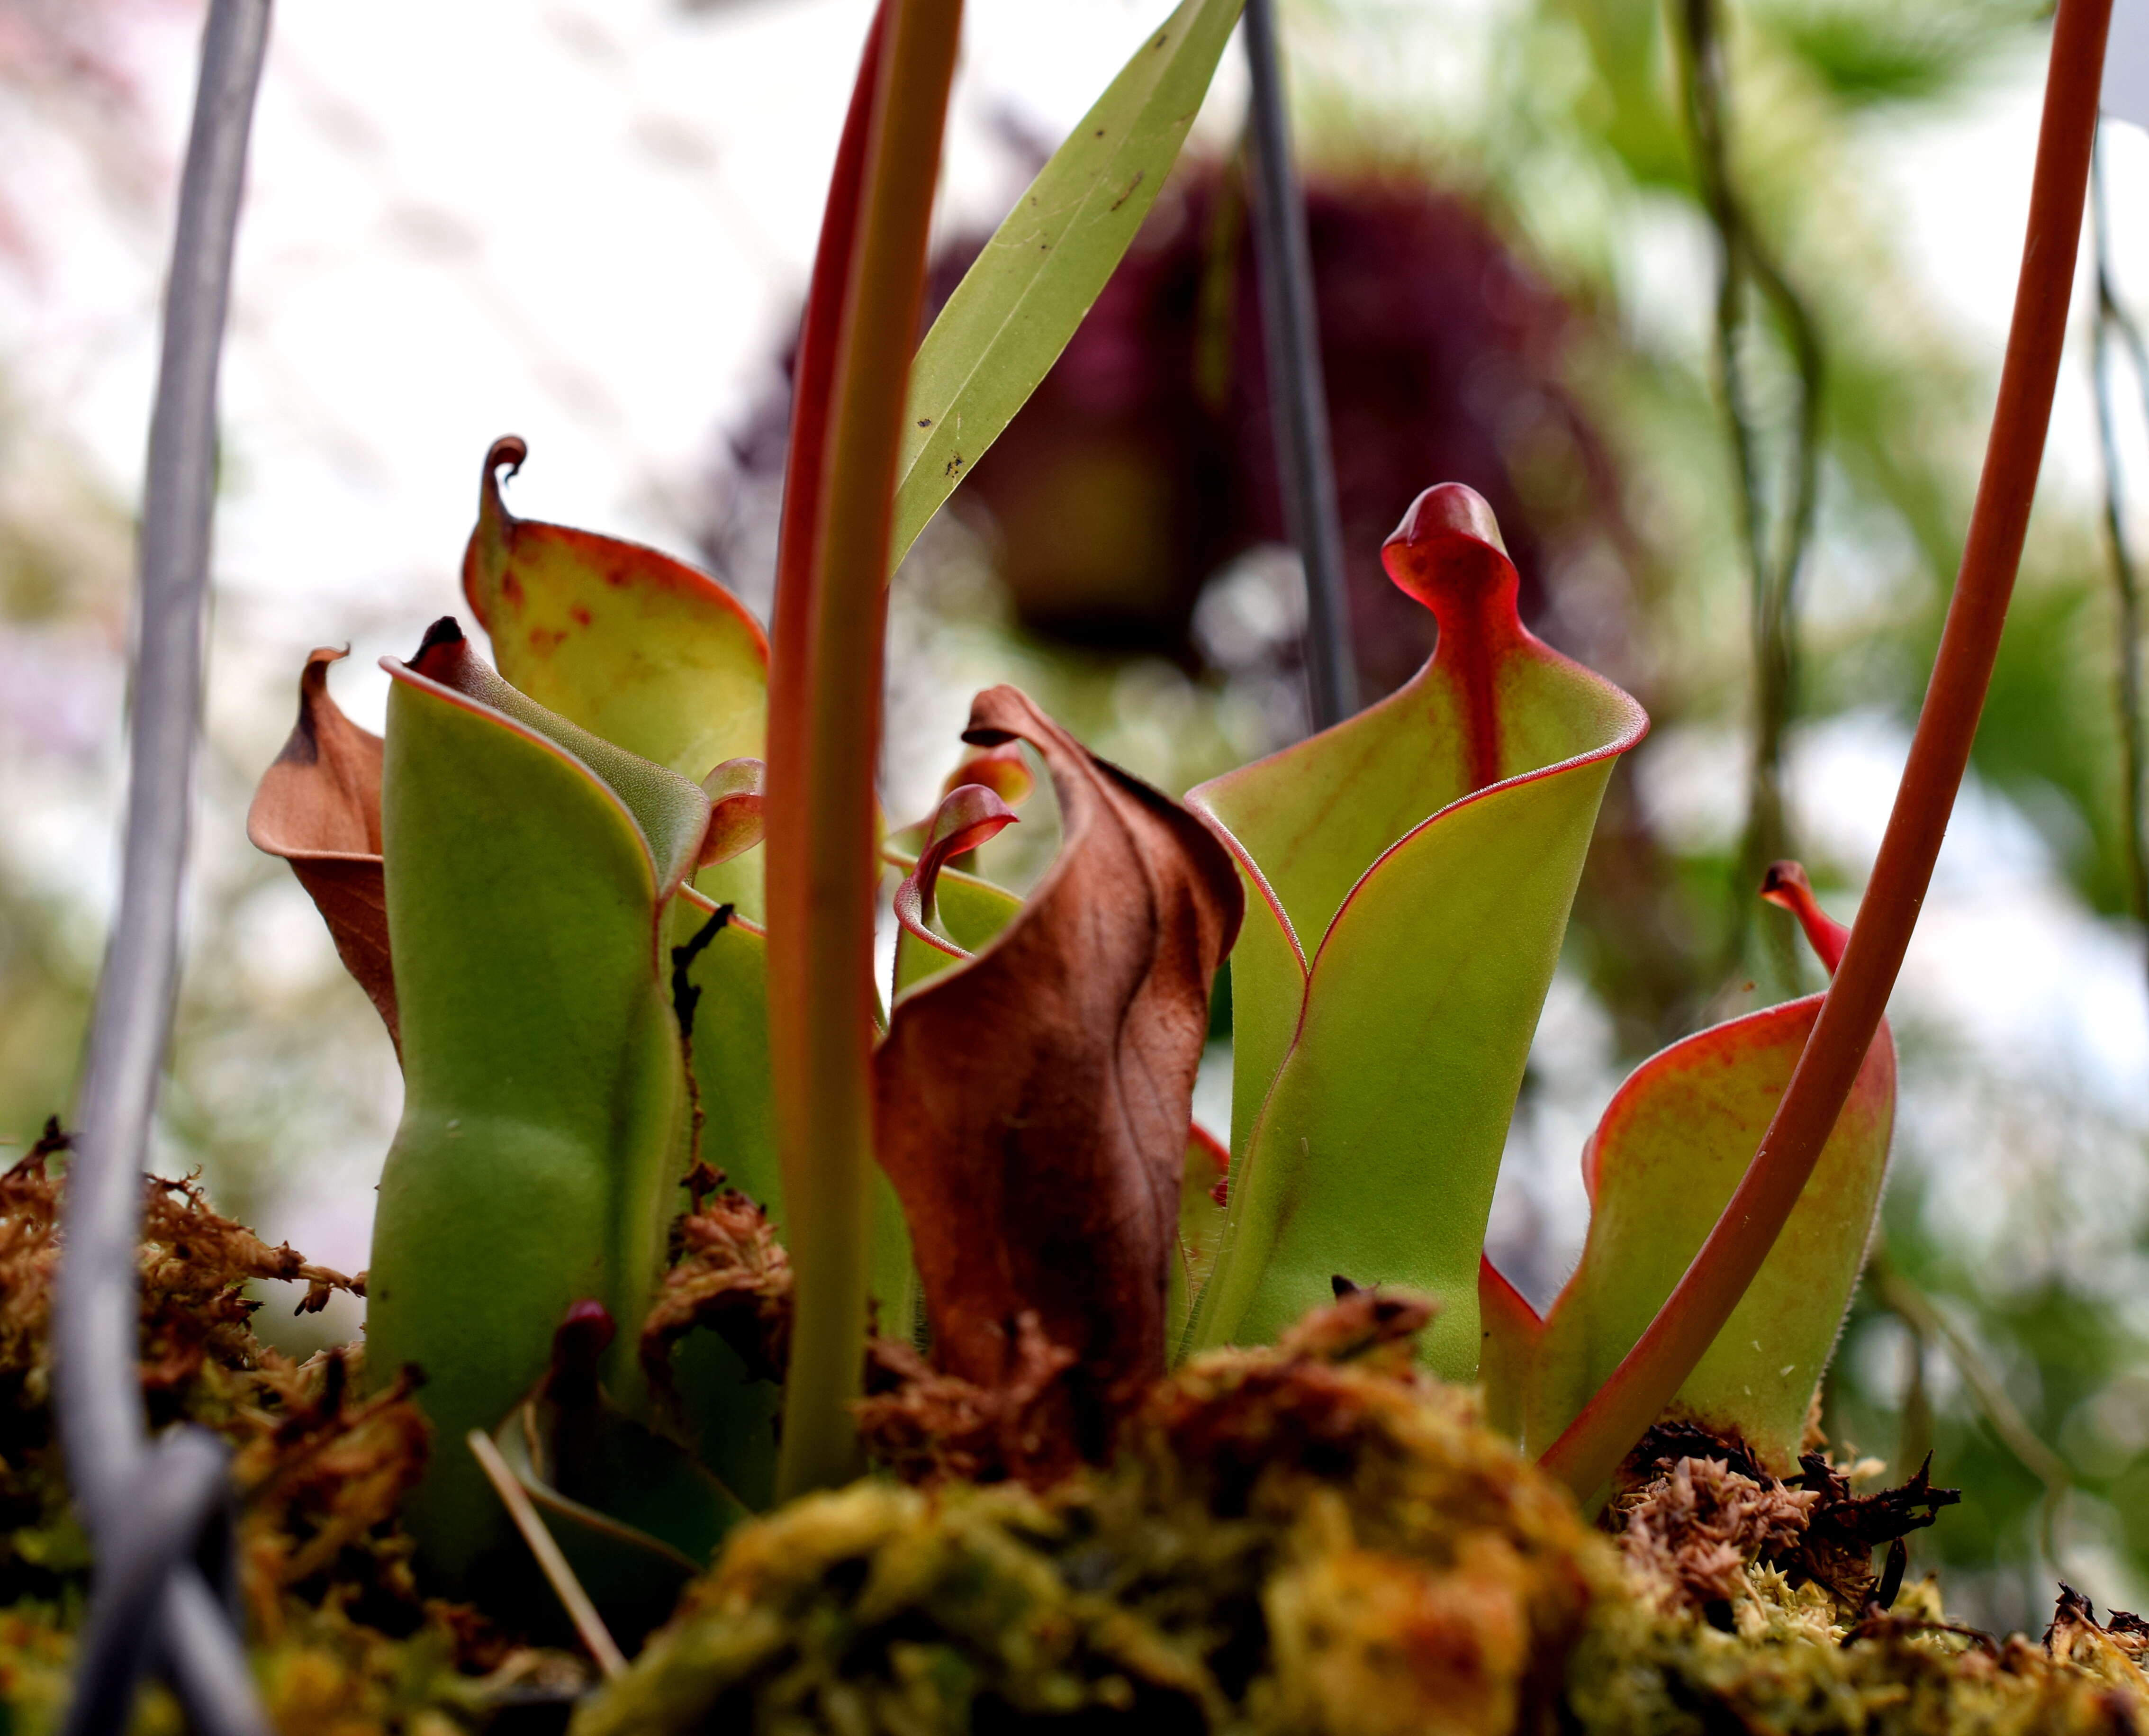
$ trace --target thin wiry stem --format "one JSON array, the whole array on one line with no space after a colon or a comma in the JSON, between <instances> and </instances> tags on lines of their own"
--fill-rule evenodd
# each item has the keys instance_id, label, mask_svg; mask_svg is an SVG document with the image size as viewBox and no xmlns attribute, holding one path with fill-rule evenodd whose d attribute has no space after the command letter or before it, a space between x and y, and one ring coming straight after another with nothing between
<instances>
[{"instance_id":1,"label":"thin wiry stem","mask_svg":"<svg viewBox=\"0 0 2149 1736\"><path fill-rule=\"evenodd\" d=\"M1301 552L1307 595L1306 669L1311 719L1316 730L1327 728L1357 710L1356 688L1310 251L1301 191L1294 167L1273 0L1246 0L1243 23L1251 83L1250 114L1255 192L1251 203L1269 370L1272 415L1288 534Z\"/></svg>"},{"instance_id":2,"label":"thin wiry stem","mask_svg":"<svg viewBox=\"0 0 2149 1736\"><path fill-rule=\"evenodd\" d=\"M1544 1462L1583 1496L1595 1493L1679 1389L1734 1311L1782 1230L1834 1126L1881 1019L1923 901L1975 734L2021 552L2056 383L2080 234L2111 0L2059 0L2024 251L1999 395L1960 570L1895 802L1846 950L1785 1093L1743 1179L1694 1261L1633 1349L1545 1456Z\"/></svg>"},{"instance_id":3,"label":"thin wiry stem","mask_svg":"<svg viewBox=\"0 0 2149 1736\"><path fill-rule=\"evenodd\" d=\"M2114 334L2124 339L2141 390L2149 392L2149 373L2138 329L2116 298L2111 264L2103 151L2100 143L2091 159L2091 224L2094 239L2097 304L2093 329L2092 374L2104 476L2104 508L2117 607L2116 705L2121 754L2121 804L2131 914L2149 931L2149 836L2145 834L2140 601L2136 569L2124 523L2125 484L2117 440L2111 377Z\"/></svg>"},{"instance_id":4,"label":"thin wiry stem","mask_svg":"<svg viewBox=\"0 0 2149 1736\"><path fill-rule=\"evenodd\" d=\"M140 1504L152 1463L136 1363L138 1309L136 1265L143 1162L169 1037L177 979L194 768L202 704L209 551L214 497L217 380L253 104L267 43L269 0L214 0L204 29L199 81L179 200L141 529L125 843L118 913L98 988L78 1114L80 1127L67 1179L56 1310L57 1398L70 1477L104 1564L139 1555L149 1511ZM165 1577L159 1608L159 1647L199 1729L234 1736L266 1730L249 1688L238 1637L194 1567L179 1564ZM70 1736L90 1736L106 1705L132 1702L108 1682L78 1688Z\"/></svg>"},{"instance_id":5,"label":"thin wiry stem","mask_svg":"<svg viewBox=\"0 0 2149 1736\"><path fill-rule=\"evenodd\" d=\"M1719 274L1714 328L1716 361L1729 438L1739 485L1739 511L1749 573L1754 669L1754 719L1747 822L1735 872L1729 948L1734 964L1744 949L1753 900L1747 895L1769 863L1794 853L1784 802L1783 762L1787 736L1799 702L1798 591L1816 511L1824 356L1815 322L1745 209L1730 170L1725 73L1717 0L1680 0L1673 11L1678 22L1685 106L1703 201L1719 239ZM1788 455L1787 501L1772 525L1759 427L1743 348L1751 294L1759 294L1788 345L1798 382L1798 405ZM1797 957L1785 923L1770 926L1779 971L1794 982Z\"/></svg>"},{"instance_id":6,"label":"thin wiry stem","mask_svg":"<svg viewBox=\"0 0 2149 1736\"><path fill-rule=\"evenodd\" d=\"M2063 1576L2071 1571L2062 1557L2063 1537L2075 1480L2068 1463L2036 1433L1979 1349L1929 1297L1885 1261L1876 1261L1872 1276L1876 1300L1903 1322L1921 1348L1925 1341L1938 1340L1961 1377L1976 1407L2001 1442L2045 1487L2040 1516L2041 1548L2048 1566Z\"/></svg>"},{"instance_id":7,"label":"thin wiry stem","mask_svg":"<svg viewBox=\"0 0 2149 1736\"><path fill-rule=\"evenodd\" d=\"M784 1498L845 1480L860 1468L853 1404L861 1389L866 1322L873 1154L873 938L878 866L874 792L882 704L888 558L905 392L922 304L929 223L961 19L961 0L887 0L853 220L833 222L848 259L823 405L818 441L817 494L807 498L794 476L785 511L814 515L798 566L783 570L779 583L804 583L799 596L779 600L772 681L768 850L770 1049L796 1302L778 1482Z\"/></svg>"},{"instance_id":8,"label":"thin wiry stem","mask_svg":"<svg viewBox=\"0 0 2149 1736\"><path fill-rule=\"evenodd\" d=\"M482 1430L472 1429L466 1433L466 1444L496 1492L585 1647L607 1680L624 1674L627 1663L595 1605L499 1447Z\"/></svg>"}]
</instances>

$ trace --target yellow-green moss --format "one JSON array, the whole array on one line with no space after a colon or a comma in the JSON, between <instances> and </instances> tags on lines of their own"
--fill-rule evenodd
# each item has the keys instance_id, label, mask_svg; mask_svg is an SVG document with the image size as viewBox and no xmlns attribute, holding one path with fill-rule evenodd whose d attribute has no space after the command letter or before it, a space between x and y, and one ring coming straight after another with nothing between
<instances>
[{"instance_id":1,"label":"yellow-green moss","mask_svg":"<svg viewBox=\"0 0 2149 1736\"><path fill-rule=\"evenodd\" d=\"M251 1648L254 1675L270 1724L286 1736L466 1736L484 1728L494 1712L531 1690L576 1689L588 1678L573 1660L526 1649L512 1653L488 1677L467 1676L455 1668L452 1634L441 1623L430 1623L410 1636L396 1638L348 1618L333 1607L316 1609L294 1606L274 1641ZM49 1609L26 1604L0 1613L0 1736L49 1736L58 1730L69 1690L73 1634ZM129 1736L183 1736L188 1726L170 1693L152 1683L140 1696Z\"/></svg>"},{"instance_id":2,"label":"yellow-green moss","mask_svg":"<svg viewBox=\"0 0 2149 1736\"><path fill-rule=\"evenodd\" d=\"M1110 1470L1085 1472L1046 1493L952 1482L929 1492L873 1481L799 1502L742 1530L627 1673L581 1706L572 1736L672 1736L732 1729L762 1736L903 1736L1112 1728L1233 1736L1493 1736L1561 1730L1581 1736L2104 1736L2149 1730L2149 1696L2135 1637L2076 1619L2047 1648L1945 1632L1936 1588L1915 1585L1854 1634L1831 1596L1749 1559L1711 1585L1708 1613L1662 1571L1663 1547L1626 1557L1611 1539L1585 1527L1567 1496L1479 1423L1470 1396L1421 1380L1388 1340L1335 1333L1333 1320L1279 1351L1230 1351L1195 1361L1156 1391Z\"/></svg>"},{"instance_id":3,"label":"yellow-green moss","mask_svg":"<svg viewBox=\"0 0 2149 1736\"><path fill-rule=\"evenodd\" d=\"M1943 1628L1939 1588L1930 1582L1906 1588L1891 1613L1850 1643L1826 1595L1811 1585L1795 1590L1771 1569L1749 1567L1750 1592L1734 1604L1736 1632L1719 1632L1694 1613L1668 1613L1641 1594L1605 1600L1569 1665L1567 1702L1573 1728L1595 1736L1713 1736L1719 1731L1767 1731L1789 1736L2110 1736L2149 1730L2149 1693L2133 1665L2117 1651L2063 1659L2018 1637L1996 1647Z\"/></svg>"},{"instance_id":4,"label":"yellow-green moss","mask_svg":"<svg viewBox=\"0 0 2149 1736\"><path fill-rule=\"evenodd\" d=\"M1610 1545L1583 1527L1568 1500L1477 1422L1471 1398L1412 1375L1407 1347L1374 1336L1358 1342L1221 1353L1197 1361L1154 1394L1110 1471L1084 1474L1048 1492L949 1484L931 1493L872 1482L803 1502L743 1530L629 1673L579 1713L574 1736L656 1736L716 1728L921 1736L929 1732L1057 1727L1069 1714L1122 1715L1127 1729L1427 1736L1530 1728L1552 1712L1563 1658L1582 1628L1593 1583L1617 1576Z\"/></svg>"},{"instance_id":5,"label":"yellow-green moss","mask_svg":"<svg viewBox=\"0 0 2149 1736\"><path fill-rule=\"evenodd\" d=\"M2148 1628L2098 1625L2078 1599L2064 1607L2047 1646L1946 1632L1930 1583L1851 1633L1835 1599L1725 1547L1727 1538L1799 1525L1811 1500L1685 1469L1712 1500L1658 1501L1627 1555L1478 1419L1472 1397L1416 1373L1410 1341L1422 1306L1363 1292L1311 1318L1277 1347L1201 1357L1155 1390L1110 1467L1042 1492L951 1480L928 1491L877 1481L796 1503L741 1531L627 1674L578 1708L573 1735L991 1736L1125 1729L1151 1736L1704 1736L1756 1731L1809 1736L2149 1736ZM519 1698L570 1693L588 1674L575 1660L486 1636L481 1622L420 1598L390 1516L420 1445L396 1402L350 1409L341 1360L294 1368L259 1349L247 1327L242 1278L271 1257L183 1189L166 1195L145 1254L144 1344L154 1409L219 1427L234 1443L247 1510L239 1533L257 1676L273 1725L287 1736L459 1736ZM58 1728L88 1555L61 1487L46 1391L53 1187L35 1159L0 1175L0 1736L44 1736ZM154 1686L140 1699L132 1736L179 1736L178 1707Z\"/></svg>"}]
</instances>

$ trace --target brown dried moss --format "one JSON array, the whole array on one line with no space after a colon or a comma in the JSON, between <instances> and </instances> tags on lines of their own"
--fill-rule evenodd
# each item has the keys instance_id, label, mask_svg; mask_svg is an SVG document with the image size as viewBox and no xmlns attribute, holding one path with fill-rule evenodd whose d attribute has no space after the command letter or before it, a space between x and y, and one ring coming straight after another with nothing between
<instances>
[{"instance_id":1,"label":"brown dried moss","mask_svg":"<svg viewBox=\"0 0 2149 1736\"><path fill-rule=\"evenodd\" d=\"M2085 1602L2067 1593L2042 1647L2016 1637L2004 1642L1947 1622L1932 1580L1903 1589L1886 1610L1870 1599L1854 1605L1836 1588L1849 1583L1870 1593L1872 1547L1928 1519L1936 1497L1922 1472L1900 1489L1857 1497L1843 1472L1809 1454L1799 1488L1734 1469L1720 1457L1685 1456L1624 1506L1620 1543L1628 1594L1602 1598L1568 1667L1564 1710L1573 1728L1588 1736L1700 1736L1764 1731L1785 1736L2117 1736L2149 1731L2149 1686L2137 1665L2141 1631L2123 1613L2098 1625Z\"/></svg>"},{"instance_id":2,"label":"brown dried moss","mask_svg":"<svg viewBox=\"0 0 2149 1736\"><path fill-rule=\"evenodd\" d=\"M1037 1487L1048 1487L1066 1475L1067 1458L1054 1437L1067 1409L1059 1389L1076 1360L1073 1352L1049 1341L1034 1311L1025 1311L1018 1317L1007 1376L989 1388L938 1369L908 1345L878 1337L870 1342L866 1397L857 1406L862 1441L871 1457L909 1483L930 1486L952 1481L989 1483L1014 1480Z\"/></svg>"},{"instance_id":3,"label":"brown dried moss","mask_svg":"<svg viewBox=\"0 0 2149 1736\"><path fill-rule=\"evenodd\" d=\"M1622 1504L1624 1522L1620 1537L1627 1561L1642 1583L1661 1588L1662 1602L1699 1609L1737 1598L1745 1589L1745 1566L1764 1555L1781 1556L1804 1538L1818 1495L1789 1488L1773 1479L1760 1482L1733 1471L1719 1460L1688 1457Z\"/></svg>"},{"instance_id":4,"label":"brown dried moss","mask_svg":"<svg viewBox=\"0 0 2149 1736\"><path fill-rule=\"evenodd\" d=\"M274 1725L289 1736L445 1736L481 1727L496 1708L546 1683L586 1679L575 1661L509 1643L472 1610L427 1600L413 1578L395 1509L424 1467L427 1429L402 1381L360 1400L356 1348L345 1346L298 1362L260 1343L251 1331L256 1280L304 1283L299 1311L317 1309L333 1290L362 1292L362 1282L313 1264L214 1211L196 1180L149 1179L144 1188L141 1325L143 1393L154 1427L186 1420L213 1428L233 1445L240 1583L259 1680ZM69 1503L50 1403L52 1285L57 1270L65 1137L49 1126L45 1139L0 1177L0 1728L25 1735L58 1728L76 1626L87 1594L90 1552ZM136 1728L148 1733L182 1728L168 1694L145 1694Z\"/></svg>"},{"instance_id":5,"label":"brown dried moss","mask_svg":"<svg viewBox=\"0 0 2149 1736\"><path fill-rule=\"evenodd\" d=\"M671 1357L679 1341L697 1327L716 1331L738 1356L748 1379L781 1381L788 1363L792 1306L792 1276L788 1257L763 1209L743 1194L725 1186L722 1173L697 1162L687 1180L691 1209L673 1221L670 1232L667 1268L642 1329L637 1354L652 1389L667 1405L677 1401Z\"/></svg>"},{"instance_id":6,"label":"brown dried moss","mask_svg":"<svg viewBox=\"0 0 2149 1736\"><path fill-rule=\"evenodd\" d=\"M1883 1609L1891 1602L1907 1557L1900 1540L1935 1522L1940 1511L1960 1500L1960 1492L1931 1485L1929 1462L1905 1482L1865 1494L1855 1492L1853 1480L1880 1465L1840 1467L1828 1457L1817 1426L1811 1419L1798 1475L1779 1481L1743 1445L1684 1420L1661 1423L1649 1432L1623 1467L1620 1482L1628 1492L1612 1504L1611 1528L1630 1532L1638 1518L1643 1531L1628 1537L1630 1562L1649 1567L1667 1584L1683 1584L1688 1603L1702 1608L1729 1597L1738 1562L1756 1560L1784 1570L1794 1587L1816 1582L1832 1596L1845 1619L1860 1618L1876 1600ZM1890 1545L1887 1565L1880 1574L1873 1570L1874 1551ZM1662 1540L1674 1534L1684 1540L1675 1552Z\"/></svg>"}]
</instances>

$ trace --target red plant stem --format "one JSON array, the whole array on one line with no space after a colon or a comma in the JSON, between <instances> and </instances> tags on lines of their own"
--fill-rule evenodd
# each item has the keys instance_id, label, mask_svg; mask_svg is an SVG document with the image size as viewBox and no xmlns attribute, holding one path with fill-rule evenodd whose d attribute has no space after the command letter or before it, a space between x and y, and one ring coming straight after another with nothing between
<instances>
[{"instance_id":1,"label":"red plant stem","mask_svg":"<svg viewBox=\"0 0 2149 1736\"><path fill-rule=\"evenodd\" d=\"M803 1000L812 915L801 874L812 829L805 706L810 674L808 653L820 559L821 503L835 368L856 248L858 211L885 34L885 3L869 25L830 183L794 368L793 410L778 542L769 673L764 843L773 1110L787 1180L784 1217L787 1231L811 1213L811 1190L793 1196L788 1178L797 1165L792 1155L810 1146L818 1131L806 1110L818 1089L809 1009Z\"/></svg>"},{"instance_id":2,"label":"red plant stem","mask_svg":"<svg viewBox=\"0 0 2149 1736\"><path fill-rule=\"evenodd\" d=\"M772 666L767 851L769 1011L774 1108L796 1300L778 1485L783 1498L846 1480L859 1468L852 1402L859 1394L866 1321L873 1155L873 922L878 876L873 788L878 748L888 557L900 431L924 292L927 234L960 24L961 0L886 0L859 85L872 93L862 145L855 146L858 98L831 197L802 349L793 456L803 461L788 479Z\"/></svg>"},{"instance_id":3,"label":"red plant stem","mask_svg":"<svg viewBox=\"0 0 2149 1736\"><path fill-rule=\"evenodd\" d=\"M2111 0L2059 0L2022 261L1997 403L1959 576L1897 797L1846 950L1791 1080L1750 1165L1706 1242L1640 1339L1542 1461L1584 1498L1598 1492L1676 1393L1729 1319L1779 1236L1829 1135L1882 1017L1924 898L1975 734L2022 549L2058 372L2080 234Z\"/></svg>"},{"instance_id":4,"label":"red plant stem","mask_svg":"<svg viewBox=\"0 0 2149 1736\"><path fill-rule=\"evenodd\" d=\"M804 652L810 627L830 402L844 304L855 249L858 213L885 26L884 3L870 23L832 174L793 370L793 394L778 551L768 689L771 737L767 752L773 780L779 755L803 745L797 713L804 689Z\"/></svg>"}]
</instances>

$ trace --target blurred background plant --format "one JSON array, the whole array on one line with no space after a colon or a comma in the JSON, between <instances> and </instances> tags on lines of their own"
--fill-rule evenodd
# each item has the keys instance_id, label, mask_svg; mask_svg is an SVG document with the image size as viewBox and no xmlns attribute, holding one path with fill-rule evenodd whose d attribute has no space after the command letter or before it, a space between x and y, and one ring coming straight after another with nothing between
<instances>
[{"instance_id":1,"label":"blurred background plant","mask_svg":"<svg viewBox=\"0 0 2149 1736\"><path fill-rule=\"evenodd\" d=\"M1965 527L2019 239L2043 34L2033 0L1302 0L1286 8L1364 696L1395 687L1430 647L1377 566L1378 542L1422 485L1467 481L1496 507L1539 633L1641 696L1656 729L1614 782L1512 1135L1493 1230L1501 1263L1542 1301L1581 1243L1580 1141L1633 1060L1712 1018L1811 986L1750 893L1761 861L1796 853L1846 916L1879 833ZM374 1176L397 1109L394 1058L297 887L243 843L244 795L289 725L294 675L312 643L354 642L338 690L355 716L378 721L377 653L404 653L446 607L485 445L512 427L534 447L515 507L700 556L766 609L792 333L864 0L463 7L449 20L396 0L355 18L294 8L280 18L262 102L228 384L212 707L189 974L163 1161L204 1170L220 1203L333 1264L363 1264ZM2117 624L2090 377L2087 293L2031 546L1968 792L1895 1006L1905 1089L1883 1241L1826 1394L1830 1436L1908 1471L1927 1448L1966 1501L1916 1545L1973 1620L2041 1621L2054 1571L2121 1604L2149 1596L2149 1004L2126 843ZM975 687L1015 680L1101 752L1175 791L1302 733L1301 581L1281 536L1241 148L1243 82L1229 63L1185 165L1066 358L914 552L895 588L884 798L898 820L930 805ZM199 18L186 0L0 1L0 1133L20 1140L68 1103L110 889L128 542L173 169ZM958 98L934 284L944 294L1033 166L1162 7L1153 0L979 0ZM2149 288L2149 140L2106 125L2112 292ZM1021 881L1049 859L1050 823L1019 826L987 848L988 869ZM2149 488L2149 437L2131 385L2114 399L2120 471ZM1200 1104L1220 1132L1228 1100L1228 1022L1220 1017Z\"/></svg>"}]
</instances>

